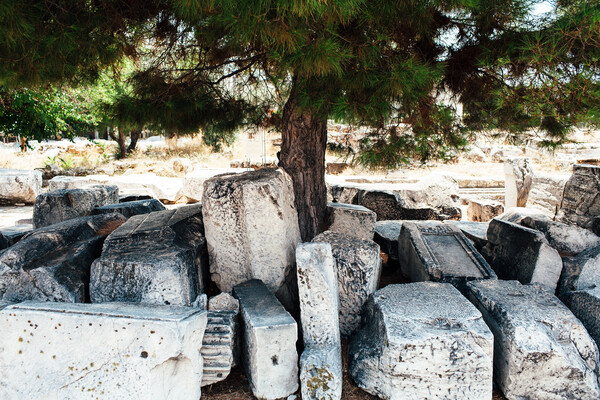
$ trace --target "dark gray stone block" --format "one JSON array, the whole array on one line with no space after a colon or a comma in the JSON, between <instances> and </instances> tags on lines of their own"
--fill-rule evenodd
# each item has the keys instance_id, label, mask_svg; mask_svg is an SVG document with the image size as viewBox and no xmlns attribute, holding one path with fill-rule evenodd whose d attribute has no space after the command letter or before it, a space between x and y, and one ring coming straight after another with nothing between
<instances>
[{"instance_id":1,"label":"dark gray stone block","mask_svg":"<svg viewBox=\"0 0 600 400\"><path fill-rule=\"evenodd\" d=\"M561 297L564 302L578 319L582 322L585 327L598 346L600 346L600 287L597 287L588 289L570 292Z\"/></svg>"},{"instance_id":2,"label":"dark gray stone block","mask_svg":"<svg viewBox=\"0 0 600 400\"><path fill-rule=\"evenodd\" d=\"M33 231L33 226L30 224L15 225L17 226L4 228L0 232L0 250L5 249L13 245L19 241L25 236Z\"/></svg>"},{"instance_id":3,"label":"dark gray stone block","mask_svg":"<svg viewBox=\"0 0 600 400\"><path fill-rule=\"evenodd\" d=\"M137 215L146 214L152 212L165 210L164 205L159 200L153 199L143 200L124 202L98 207L93 210L93 214L104 214L117 212L128 218Z\"/></svg>"},{"instance_id":4,"label":"dark gray stone block","mask_svg":"<svg viewBox=\"0 0 600 400\"><path fill-rule=\"evenodd\" d=\"M376 221L375 228L374 241L379 245L382 251L388 255L390 259L398 261L398 238L404 221L400 220L390 220L386 221Z\"/></svg>"},{"instance_id":5,"label":"dark gray stone block","mask_svg":"<svg viewBox=\"0 0 600 400\"><path fill-rule=\"evenodd\" d=\"M489 222L460 221L444 221L444 223L449 224L455 226L461 230L465 236L473 242L476 249L479 251L487 244L487 231L489 226Z\"/></svg>"},{"instance_id":6,"label":"dark gray stone block","mask_svg":"<svg viewBox=\"0 0 600 400\"><path fill-rule=\"evenodd\" d=\"M571 177L567 182L564 189L562 202L559 210L557 214L557 220L565 223L577 225L583 228L592 229L593 227L594 218L600 215L600 166L579 164L573 166L573 173Z\"/></svg>"}]
</instances>

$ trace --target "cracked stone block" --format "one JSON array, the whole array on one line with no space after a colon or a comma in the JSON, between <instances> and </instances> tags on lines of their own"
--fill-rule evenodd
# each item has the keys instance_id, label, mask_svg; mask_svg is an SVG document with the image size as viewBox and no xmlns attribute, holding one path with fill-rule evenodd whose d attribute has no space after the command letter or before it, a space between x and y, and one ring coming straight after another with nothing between
<instances>
[{"instance_id":1,"label":"cracked stone block","mask_svg":"<svg viewBox=\"0 0 600 400\"><path fill-rule=\"evenodd\" d=\"M480 222L487 222L504 212L504 206L500 203L495 201L475 199L471 199L468 206L467 213L467 218L469 221Z\"/></svg>"},{"instance_id":2,"label":"cracked stone block","mask_svg":"<svg viewBox=\"0 0 600 400\"><path fill-rule=\"evenodd\" d=\"M496 279L496 275L484 258L478 253L474 246L456 226L435 221L421 222L411 222L405 221L398 239L398 251L402 273L413 282L426 281L434 281L451 283L463 293L466 289L466 283L471 280L486 279Z\"/></svg>"},{"instance_id":3,"label":"cracked stone block","mask_svg":"<svg viewBox=\"0 0 600 400\"><path fill-rule=\"evenodd\" d=\"M562 294L571 291L575 291L600 287L600 246L586 250L572 257L563 257L563 267L558 286L557 293Z\"/></svg>"},{"instance_id":4,"label":"cracked stone block","mask_svg":"<svg viewBox=\"0 0 600 400\"><path fill-rule=\"evenodd\" d=\"M363 305L371 294L376 291L380 281L382 262L379 245L372 241L361 240L338 233L326 231L314 238L312 243L327 243L331 245L339 291L339 324L342 337L348 337L359 327L361 320L360 312Z\"/></svg>"},{"instance_id":5,"label":"cracked stone block","mask_svg":"<svg viewBox=\"0 0 600 400\"><path fill-rule=\"evenodd\" d=\"M482 313L484 318L494 335L494 379L508 400L528 399L533 400L559 400L576 399L587 400L598 399L600 395L598 384L598 348L582 324L552 292L542 285L523 285L516 281L478 281L469 283L471 300Z\"/></svg>"},{"instance_id":6,"label":"cracked stone block","mask_svg":"<svg viewBox=\"0 0 600 400\"><path fill-rule=\"evenodd\" d=\"M25 236L33 231L33 226L30 224L22 224L11 227L2 228L0 231L0 250L5 249L13 245L19 241Z\"/></svg>"},{"instance_id":7,"label":"cracked stone block","mask_svg":"<svg viewBox=\"0 0 600 400\"><path fill-rule=\"evenodd\" d=\"M101 206L117 203L119 202L118 186L99 185L85 188L75 189L61 189L52 191L39 195L36 199L33 211L33 224L35 228L40 228L61 222L70 219L83 216L91 215L94 209Z\"/></svg>"},{"instance_id":8,"label":"cracked stone block","mask_svg":"<svg viewBox=\"0 0 600 400\"><path fill-rule=\"evenodd\" d=\"M528 199L528 206L540 210L553 219L561 205L564 188L569 177L569 176L542 173L536 172L534 178L533 176L532 185Z\"/></svg>"},{"instance_id":9,"label":"cracked stone block","mask_svg":"<svg viewBox=\"0 0 600 400\"><path fill-rule=\"evenodd\" d=\"M0 355L0 399L80 399L86 396L105 399L131 399L180 400L199 399L201 394L202 358L199 352L206 323L206 311L192 308L150 306L122 303L89 304L48 303L26 302L6 307L0 313Z\"/></svg>"},{"instance_id":10,"label":"cracked stone block","mask_svg":"<svg viewBox=\"0 0 600 400\"><path fill-rule=\"evenodd\" d=\"M146 200L130 201L98 207L93 210L93 214L119 213L128 218L129 218L135 215L147 214L156 211L161 211L166 210L164 206L159 200L153 199L148 199Z\"/></svg>"},{"instance_id":11,"label":"cracked stone block","mask_svg":"<svg viewBox=\"0 0 600 400\"><path fill-rule=\"evenodd\" d=\"M505 184L505 205L507 208L512 207L525 207L527 202L532 185L534 175L530 158L518 157L504 160Z\"/></svg>"},{"instance_id":12,"label":"cracked stone block","mask_svg":"<svg viewBox=\"0 0 600 400\"><path fill-rule=\"evenodd\" d=\"M296 346L298 335L297 325L294 319L285 309L265 284L258 280L253 280L237 285L233 289L233 293L240 303L240 316L243 332L242 361L254 396L260 399L277 399L291 395L298 390L298 356Z\"/></svg>"},{"instance_id":13,"label":"cracked stone block","mask_svg":"<svg viewBox=\"0 0 600 400\"><path fill-rule=\"evenodd\" d=\"M564 223L576 225L587 229L591 229L595 218L600 214L600 166L586 165L578 165L573 165L573 173L565 185L563 197L561 205L556 217L556 220Z\"/></svg>"},{"instance_id":14,"label":"cracked stone block","mask_svg":"<svg viewBox=\"0 0 600 400\"><path fill-rule=\"evenodd\" d=\"M124 222L125 218L119 214L100 215L76 218L33 231L19 242L0 253L0 299L11 301L32 300L66 302L85 302L89 297L89 287L90 265L100 255L104 238Z\"/></svg>"},{"instance_id":15,"label":"cracked stone block","mask_svg":"<svg viewBox=\"0 0 600 400\"><path fill-rule=\"evenodd\" d=\"M204 361L202 383L203 387L209 385L225 380L229 376L232 367L236 366L239 351L238 316L239 312L234 310L221 310L217 311L209 310L207 324L202 344L201 353Z\"/></svg>"},{"instance_id":16,"label":"cracked stone block","mask_svg":"<svg viewBox=\"0 0 600 400\"><path fill-rule=\"evenodd\" d=\"M381 250L388 255L390 259L398 261L398 238L404 221L400 220L389 220L385 221L377 221L375 225L374 241L379 245Z\"/></svg>"},{"instance_id":17,"label":"cracked stone block","mask_svg":"<svg viewBox=\"0 0 600 400\"><path fill-rule=\"evenodd\" d=\"M294 308L295 264L295 249L300 240L300 233L297 213L294 202L294 194L291 177L282 170L265 168L260 170L236 174L223 174L207 180L204 185L203 204L203 214L209 253L211 278L222 292L230 292L235 285L253 279L258 279L264 282L268 287L288 309Z\"/></svg>"},{"instance_id":18,"label":"cracked stone block","mask_svg":"<svg viewBox=\"0 0 600 400\"><path fill-rule=\"evenodd\" d=\"M419 282L417 283L390 285L378 291L369 299L364 309L364 324L351 340L349 350L349 372L358 386L370 393L383 399L399 400L448 399L490 400L492 394L493 337L480 312L449 283Z\"/></svg>"},{"instance_id":19,"label":"cracked stone block","mask_svg":"<svg viewBox=\"0 0 600 400\"><path fill-rule=\"evenodd\" d=\"M301 322L304 345L304 350L300 359L300 376L302 399L340 399L342 394L342 364L341 343L339 325L339 304L337 275L334 268L334 260L330 243L305 243L299 245L296 250L297 270L301 317Z\"/></svg>"},{"instance_id":20,"label":"cracked stone block","mask_svg":"<svg viewBox=\"0 0 600 400\"><path fill-rule=\"evenodd\" d=\"M364 240L373 240L376 218L376 213L370 210L365 207L356 205L339 203L328 203L327 208L328 221L327 224L327 230L349 235Z\"/></svg>"},{"instance_id":21,"label":"cracked stone block","mask_svg":"<svg viewBox=\"0 0 600 400\"><path fill-rule=\"evenodd\" d=\"M495 271L499 279L510 280L517 280L524 284L533 283L543 284L552 290L556 289L563 267L561 258L557 250L551 247L542 232L521 226L517 224L494 218L490 223L487 234L488 244L482 249L482 254Z\"/></svg>"},{"instance_id":22,"label":"cracked stone block","mask_svg":"<svg viewBox=\"0 0 600 400\"><path fill-rule=\"evenodd\" d=\"M20 203L33 204L42 190L42 172L34 170L24 170L0 168L0 204L13 204Z\"/></svg>"},{"instance_id":23,"label":"cracked stone block","mask_svg":"<svg viewBox=\"0 0 600 400\"><path fill-rule=\"evenodd\" d=\"M174 209L133 216L106 239L101 257L93 262L91 269L90 293L92 302L98 303L112 301L143 302L141 303L190 306L203 291L203 281L207 267L206 243L202 219L202 205L193 205Z\"/></svg>"},{"instance_id":24,"label":"cracked stone block","mask_svg":"<svg viewBox=\"0 0 600 400\"><path fill-rule=\"evenodd\" d=\"M600 346L600 287L595 287L582 290L579 290L566 293L561 299L565 304L583 324L587 330L589 334L594 340L597 346Z\"/></svg>"}]
</instances>

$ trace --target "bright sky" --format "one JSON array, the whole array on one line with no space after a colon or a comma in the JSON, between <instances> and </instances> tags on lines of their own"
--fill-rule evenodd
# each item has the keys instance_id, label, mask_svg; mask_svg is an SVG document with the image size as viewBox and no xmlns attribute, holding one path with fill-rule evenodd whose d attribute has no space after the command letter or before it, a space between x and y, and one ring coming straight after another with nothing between
<instances>
[{"instance_id":1,"label":"bright sky","mask_svg":"<svg viewBox=\"0 0 600 400\"><path fill-rule=\"evenodd\" d=\"M534 14L541 14L546 13L552 11L553 7L551 3L547 1L543 1L535 5L534 10Z\"/></svg>"}]
</instances>

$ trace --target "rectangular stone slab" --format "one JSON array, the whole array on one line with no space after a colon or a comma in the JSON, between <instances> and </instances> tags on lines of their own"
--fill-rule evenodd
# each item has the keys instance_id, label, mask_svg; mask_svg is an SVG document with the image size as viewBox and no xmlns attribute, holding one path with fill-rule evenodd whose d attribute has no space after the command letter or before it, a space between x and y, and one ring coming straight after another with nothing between
<instances>
[{"instance_id":1,"label":"rectangular stone slab","mask_svg":"<svg viewBox=\"0 0 600 400\"><path fill-rule=\"evenodd\" d=\"M404 222L398 241L398 251L402 272L414 282L421 281L435 281L453 283L459 290L464 291L466 282L475 279L496 279L495 274L487 263L461 231L456 226L431 221L433 222Z\"/></svg>"},{"instance_id":2,"label":"rectangular stone slab","mask_svg":"<svg viewBox=\"0 0 600 400\"><path fill-rule=\"evenodd\" d=\"M199 399L202 374L202 359L199 352L206 324L206 311L194 308L147 306L127 303L83 304L25 302L7 307L0 312L0 399L80 399L84 398L119 399L173 399L180 400Z\"/></svg>"},{"instance_id":3,"label":"rectangular stone slab","mask_svg":"<svg viewBox=\"0 0 600 400\"><path fill-rule=\"evenodd\" d=\"M243 330L243 337L242 356L245 369L252 390L255 396L261 399L278 399L294 393L298 390L298 356L296 348L296 343L298 338L297 325L292 316L288 313L277 299L260 280L252 280L235 286L233 290L234 295L240 302L240 313Z\"/></svg>"}]
</instances>

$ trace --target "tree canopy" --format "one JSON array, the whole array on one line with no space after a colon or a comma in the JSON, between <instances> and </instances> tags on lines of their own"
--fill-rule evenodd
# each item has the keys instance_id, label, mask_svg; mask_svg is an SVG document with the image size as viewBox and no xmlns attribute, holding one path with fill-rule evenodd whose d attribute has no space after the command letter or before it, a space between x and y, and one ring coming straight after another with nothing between
<instances>
[{"instance_id":1,"label":"tree canopy","mask_svg":"<svg viewBox=\"0 0 600 400\"><path fill-rule=\"evenodd\" d=\"M118 70L125 56L134 62L136 73L130 77L131 92L117 103L117 111L132 124L148 123L178 132L202 129L216 137L244 125L270 122L278 125L284 136L280 162L295 180L297 204L301 212L308 203L315 233L323 213L324 184L319 166L310 177L305 171L323 162L328 117L369 128L371 134L362 142L358 160L370 166L397 166L411 160L444 157L448 148L462 148L472 131L501 129L517 136L533 128L545 133L545 145L560 144L572 126L582 123L597 124L600 111L598 73L600 26L600 1L558 0L551 15L532 17L533 0L250 0L108 0L104 1L4 0L0 6L0 86L16 87L68 81L77 83L97 78L106 67ZM464 105L464 115L461 119L452 103L442 101L450 97ZM318 180L313 194L306 186Z\"/></svg>"}]
</instances>

